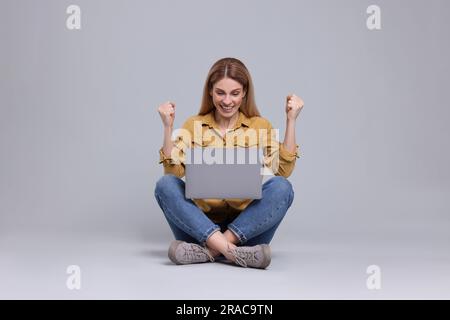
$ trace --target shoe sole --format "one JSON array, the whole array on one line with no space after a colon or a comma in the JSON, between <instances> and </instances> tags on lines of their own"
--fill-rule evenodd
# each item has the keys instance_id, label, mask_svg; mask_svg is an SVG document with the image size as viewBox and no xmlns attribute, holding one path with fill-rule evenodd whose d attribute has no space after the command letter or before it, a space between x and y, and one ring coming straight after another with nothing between
<instances>
[{"instance_id":1,"label":"shoe sole","mask_svg":"<svg viewBox=\"0 0 450 320\"><path fill-rule=\"evenodd\" d=\"M179 265L183 264L181 263L176 259L175 255L176 249L182 242L183 241L175 240L171 243L171 244L168 251L168 256L170 260L174 263L178 265Z\"/></svg>"}]
</instances>

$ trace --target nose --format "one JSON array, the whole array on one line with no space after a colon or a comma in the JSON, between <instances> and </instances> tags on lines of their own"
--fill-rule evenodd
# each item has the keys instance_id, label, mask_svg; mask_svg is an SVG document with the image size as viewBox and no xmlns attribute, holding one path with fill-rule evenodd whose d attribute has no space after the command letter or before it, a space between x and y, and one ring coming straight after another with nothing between
<instances>
[{"instance_id":1,"label":"nose","mask_svg":"<svg viewBox=\"0 0 450 320\"><path fill-rule=\"evenodd\" d=\"M227 95L224 99L223 102L225 105L229 105L231 104L231 100L230 96Z\"/></svg>"}]
</instances>

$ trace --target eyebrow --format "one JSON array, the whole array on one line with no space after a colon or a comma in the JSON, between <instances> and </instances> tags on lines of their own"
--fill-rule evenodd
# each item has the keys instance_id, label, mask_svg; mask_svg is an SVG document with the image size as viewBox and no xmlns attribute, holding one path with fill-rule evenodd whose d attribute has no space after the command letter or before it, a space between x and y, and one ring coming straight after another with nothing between
<instances>
[{"instance_id":1,"label":"eyebrow","mask_svg":"<svg viewBox=\"0 0 450 320\"><path fill-rule=\"evenodd\" d=\"M231 91L231 92L241 90L241 88L237 88L232 90ZM224 91L226 91L220 88L216 88L216 90Z\"/></svg>"}]
</instances>

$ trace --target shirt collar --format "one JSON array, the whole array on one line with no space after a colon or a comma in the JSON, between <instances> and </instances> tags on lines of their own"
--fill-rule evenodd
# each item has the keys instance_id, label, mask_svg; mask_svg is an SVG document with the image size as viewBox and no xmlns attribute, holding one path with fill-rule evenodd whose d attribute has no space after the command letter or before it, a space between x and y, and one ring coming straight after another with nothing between
<instances>
[{"instance_id":1,"label":"shirt collar","mask_svg":"<svg viewBox=\"0 0 450 320\"><path fill-rule=\"evenodd\" d=\"M219 126L215 120L214 115L214 110L212 110L212 111L205 115L204 116L202 120L203 125L206 125L210 127L210 128L214 128L219 129ZM250 125L250 120L245 114L240 111L239 110L239 115L238 119L236 123L232 129L236 129L241 127L243 125L247 127L251 126Z\"/></svg>"}]
</instances>

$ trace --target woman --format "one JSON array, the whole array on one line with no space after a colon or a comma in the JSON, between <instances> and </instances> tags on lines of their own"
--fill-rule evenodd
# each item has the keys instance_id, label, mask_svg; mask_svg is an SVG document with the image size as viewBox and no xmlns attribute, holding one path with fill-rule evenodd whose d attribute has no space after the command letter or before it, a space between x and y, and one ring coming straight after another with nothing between
<instances>
[{"instance_id":1,"label":"woman","mask_svg":"<svg viewBox=\"0 0 450 320\"><path fill-rule=\"evenodd\" d=\"M176 239L169 247L169 257L175 264L184 264L214 261L218 257L223 257L237 265L264 269L270 264L271 258L269 243L293 200L294 193L291 185L286 178L291 174L298 156L298 146L295 141L295 122L303 106L303 100L295 95L289 95L286 100L286 129L284 142L280 143L274 139L272 127L269 121L261 117L255 103L253 84L248 70L242 62L234 58L225 58L214 63L209 72L205 83L200 111L197 116L190 117L183 125L183 130L189 134L171 141L175 112L175 103L169 101L159 106L158 110L164 126L164 142L160 152L160 161L163 165L165 175L156 183L155 196ZM262 198L257 200L243 199L186 199L184 188L184 152L187 147L223 147L231 136L237 140L233 146L255 146L264 147L265 165L272 168L275 176L262 185ZM238 139L253 130L262 134L256 139Z\"/></svg>"}]
</instances>

